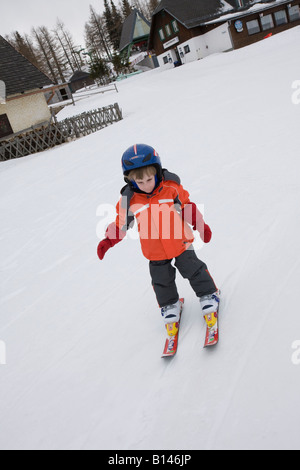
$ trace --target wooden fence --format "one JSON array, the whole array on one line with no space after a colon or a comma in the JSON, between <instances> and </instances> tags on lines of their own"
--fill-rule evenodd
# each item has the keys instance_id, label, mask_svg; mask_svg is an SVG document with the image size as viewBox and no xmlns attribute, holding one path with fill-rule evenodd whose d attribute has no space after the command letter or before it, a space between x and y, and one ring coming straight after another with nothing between
<instances>
[{"instance_id":1,"label":"wooden fence","mask_svg":"<svg viewBox=\"0 0 300 470\"><path fill-rule=\"evenodd\" d=\"M0 161L3 161L21 157L40 152L81 137L86 136L118 121L122 120L122 113L117 103L106 107L83 113L79 115L60 121L51 122L45 127L37 129L36 127L22 132L6 138L0 139Z\"/></svg>"}]
</instances>

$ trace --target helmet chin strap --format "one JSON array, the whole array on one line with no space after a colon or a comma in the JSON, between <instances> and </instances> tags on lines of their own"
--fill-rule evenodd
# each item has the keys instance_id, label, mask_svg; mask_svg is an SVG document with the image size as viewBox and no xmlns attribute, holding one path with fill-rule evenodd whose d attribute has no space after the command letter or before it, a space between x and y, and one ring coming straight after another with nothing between
<instances>
[{"instance_id":1,"label":"helmet chin strap","mask_svg":"<svg viewBox=\"0 0 300 470\"><path fill-rule=\"evenodd\" d=\"M131 182L131 184L135 189L139 189L139 188L137 184L133 179Z\"/></svg>"},{"instance_id":2,"label":"helmet chin strap","mask_svg":"<svg viewBox=\"0 0 300 470\"><path fill-rule=\"evenodd\" d=\"M125 182L129 183L133 188L138 190L143 193L145 192L141 191L137 184L134 180L128 180L128 178L125 178ZM156 173L155 178L155 186L153 190L153 192L156 188L158 184L159 182L160 184L159 178L158 180L158 176Z\"/></svg>"}]
</instances>

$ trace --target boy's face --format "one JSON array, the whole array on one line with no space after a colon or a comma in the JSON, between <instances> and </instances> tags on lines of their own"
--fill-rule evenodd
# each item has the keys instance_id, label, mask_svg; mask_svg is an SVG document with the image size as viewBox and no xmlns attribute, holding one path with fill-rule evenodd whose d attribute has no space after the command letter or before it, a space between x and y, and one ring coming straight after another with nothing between
<instances>
[{"instance_id":1,"label":"boy's face","mask_svg":"<svg viewBox=\"0 0 300 470\"><path fill-rule=\"evenodd\" d=\"M148 176L146 175L142 178L144 179L136 179L135 181L141 191L145 192L150 194L154 190L156 182L155 181L155 176Z\"/></svg>"}]
</instances>

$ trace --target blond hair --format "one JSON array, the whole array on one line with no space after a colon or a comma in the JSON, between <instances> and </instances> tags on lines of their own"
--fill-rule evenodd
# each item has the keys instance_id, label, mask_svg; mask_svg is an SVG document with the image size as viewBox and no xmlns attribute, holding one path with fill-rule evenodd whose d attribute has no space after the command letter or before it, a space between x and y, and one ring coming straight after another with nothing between
<instances>
[{"instance_id":1,"label":"blond hair","mask_svg":"<svg viewBox=\"0 0 300 470\"><path fill-rule=\"evenodd\" d=\"M146 176L151 177L151 176L155 176L157 173L155 166L149 166L143 167L130 171L128 175L128 179L132 181L141 180Z\"/></svg>"}]
</instances>

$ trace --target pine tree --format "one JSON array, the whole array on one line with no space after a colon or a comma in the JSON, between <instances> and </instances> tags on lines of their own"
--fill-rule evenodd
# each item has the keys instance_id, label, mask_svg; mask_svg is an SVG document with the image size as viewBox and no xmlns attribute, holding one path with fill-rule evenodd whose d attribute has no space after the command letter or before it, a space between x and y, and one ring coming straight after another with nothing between
<instances>
[{"instance_id":1,"label":"pine tree","mask_svg":"<svg viewBox=\"0 0 300 470\"><path fill-rule=\"evenodd\" d=\"M104 7L105 5L104 15L106 28L110 39L110 42L114 50L117 51L119 48L120 41L122 30L123 21L121 13L119 12L114 3L113 0L110 1L110 5L108 4L108 0L104 0Z\"/></svg>"},{"instance_id":2,"label":"pine tree","mask_svg":"<svg viewBox=\"0 0 300 470\"><path fill-rule=\"evenodd\" d=\"M131 13L133 11L131 6L130 5L128 0L122 0L122 11L123 19L125 20Z\"/></svg>"},{"instance_id":3,"label":"pine tree","mask_svg":"<svg viewBox=\"0 0 300 470\"><path fill-rule=\"evenodd\" d=\"M111 40L111 32L113 29L113 21L111 9L108 3L108 0L104 0L104 8L105 6L104 13L104 17L105 21L106 29Z\"/></svg>"},{"instance_id":4,"label":"pine tree","mask_svg":"<svg viewBox=\"0 0 300 470\"><path fill-rule=\"evenodd\" d=\"M132 71L130 63L128 58L120 54L114 54L112 62L116 73L118 75L121 73L128 73Z\"/></svg>"},{"instance_id":5,"label":"pine tree","mask_svg":"<svg viewBox=\"0 0 300 470\"><path fill-rule=\"evenodd\" d=\"M91 63L90 68L90 74L91 78L100 80L101 84L105 84L106 80L109 76L110 74L110 70L103 59L99 58Z\"/></svg>"},{"instance_id":6,"label":"pine tree","mask_svg":"<svg viewBox=\"0 0 300 470\"><path fill-rule=\"evenodd\" d=\"M116 52L120 49L119 48L122 31L123 22L121 13L118 11L113 1L114 0L111 0L112 25L113 25L110 35L113 46Z\"/></svg>"}]
</instances>

